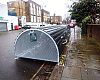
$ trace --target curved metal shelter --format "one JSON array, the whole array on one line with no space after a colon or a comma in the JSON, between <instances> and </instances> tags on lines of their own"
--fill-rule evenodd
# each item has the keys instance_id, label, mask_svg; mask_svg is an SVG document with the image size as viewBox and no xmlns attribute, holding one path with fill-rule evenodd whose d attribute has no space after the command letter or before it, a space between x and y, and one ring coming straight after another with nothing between
<instances>
[{"instance_id":1,"label":"curved metal shelter","mask_svg":"<svg viewBox=\"0 0 100 80\"><path fill-rule=\"evenodd\" d=\"M64 43L67 39L69 35L67 28L68 27L62 26L51 26L49 27L44 27L36 29L32 29L26 30L19 35L15 43L15 55L18 57L26 58L35 59L49 61L55 62L59 62L59 58L60 52L59 48L60 48L59 46L63 44L61 43Z\"/></svg>"}]
</instances>

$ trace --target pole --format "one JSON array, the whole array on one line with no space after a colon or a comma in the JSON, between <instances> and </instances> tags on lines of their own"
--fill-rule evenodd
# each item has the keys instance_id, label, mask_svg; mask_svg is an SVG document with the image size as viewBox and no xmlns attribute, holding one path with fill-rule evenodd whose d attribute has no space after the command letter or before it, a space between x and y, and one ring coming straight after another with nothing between
<instances>
[{"instance_id":1,"label":"pole","mask_svg":"<svg viewBox=\"0 0 100 80\"><path fill-rule=\"evenodd\" d=\"M43 4L42 7L42 28L43 26L43 22L44 18L43 9Z\"/></svg>"},{"instance_id":2,"label":"pole","mask_svg":"<svg viewBox=\"0 0 100 80\"><path fill-rule=\"evenodd\" d=\"M18 2L19 14L18 16L20 16L20 5L19 0Z\"/></svg>"},{"instance_id":3,"label":"pole","mask_svg":"<svg viewBox=\"0 0 100 80\"><path fill-rule=\"evenodd\" d=\"M75 39L75 26L74 28L74 41Z\"/></svg>"}]
</instances>

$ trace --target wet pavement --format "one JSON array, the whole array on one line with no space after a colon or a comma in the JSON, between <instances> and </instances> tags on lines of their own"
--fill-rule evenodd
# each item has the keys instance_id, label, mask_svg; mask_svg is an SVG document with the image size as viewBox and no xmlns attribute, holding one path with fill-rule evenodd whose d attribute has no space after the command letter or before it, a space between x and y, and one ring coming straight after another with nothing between
<instances>
[{"instance_id":1,"label":"wet pavement","mask_svg":"<svg viewBox=\"0 0 100 80\"><path fill-rule=\"evenodd\" d=\"M63 71L61 80L100 80L100 48L96 43L96 42L89 38L82 36L82 38L77 37L77 34L78 36L77 31L74 35L76 36L73 37L72 35L73 39L72 37L71 40L68 46L68 50L65 64L64 69ZM81 32L78 32L79 33Z\"/></svg>"},{"instance_id":2,"label":"wet pavement","mask_svg":"<svg viewBox=\"0 0 100 80\"><path fill-rule=\"evenodd\" d=\"M16 38L23 30L15 30L17 31L2 32L0 32L0 80L30 80L32 77L37 71L43 63L43 61L34 60L28 59L20 59L22 58L15 60L14 49L14 42Z\"/></svg>"}]
</instances>

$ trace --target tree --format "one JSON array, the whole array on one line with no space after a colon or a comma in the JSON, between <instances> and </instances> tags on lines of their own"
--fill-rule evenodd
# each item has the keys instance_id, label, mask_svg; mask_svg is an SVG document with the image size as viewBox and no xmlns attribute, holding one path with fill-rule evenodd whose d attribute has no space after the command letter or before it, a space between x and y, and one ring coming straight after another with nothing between
<instances>
[{"instance_id":1,"label":"tree","mask_svg":"<svg viewBox=\"0 0 100 80\"><path fill-rule=\"evenodd\" d=\"M83 19L88 16L91 16L91 18L94 18L96 13L99 13L100 11L100 6L98 9L97 4L97 2L94 0L81 0L77 3L75 2L74 4L73 2L72 9L69 11L73 13L71 13L71 18L74 19L78 20L76 21L80 23L80 21L81 23Z\"/></svg>"},{"instance_id":2,"label":"tree","mask_svg":"<svg viewBox=\"0 0 100 80\"><path fill-rule=\"evenodd\" d=\"M90 20L93 21L93 23L95 23L95 16L96 16L96 14L99 14L100 11L100 6L97 6L97 2L95 0L79 0L79 2L76 3L75 1L71 7L73 8L70 11L71 12L71 19L76 19L76 20L78 24L82 24L82 27L84 27L87 23L90 22ZM83 26L83 24L86 24ZM86 21L85 20L86 20ZM85 22L84 22L85 21Z\"/></svg>"}]
</instances>

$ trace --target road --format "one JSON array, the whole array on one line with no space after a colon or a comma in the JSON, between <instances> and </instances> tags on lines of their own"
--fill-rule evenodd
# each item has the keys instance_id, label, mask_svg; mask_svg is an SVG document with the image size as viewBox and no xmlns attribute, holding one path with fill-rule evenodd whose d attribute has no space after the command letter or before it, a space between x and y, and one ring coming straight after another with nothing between
<instances>
[{"instance_id":1,"label":"road","mask_svg":"<svg viewBox=\"0 0 100 80\"><path fill-rule=\"evenodd\" d=\"M21 59L15 60L14 49L14 42L16 38L23 30L15 30L17 31L2 32L0 32L0 80L30 80L32 77L37 71L43 63L43 61L34 60L28 59Z\"/></svg>"}]
</instances>

